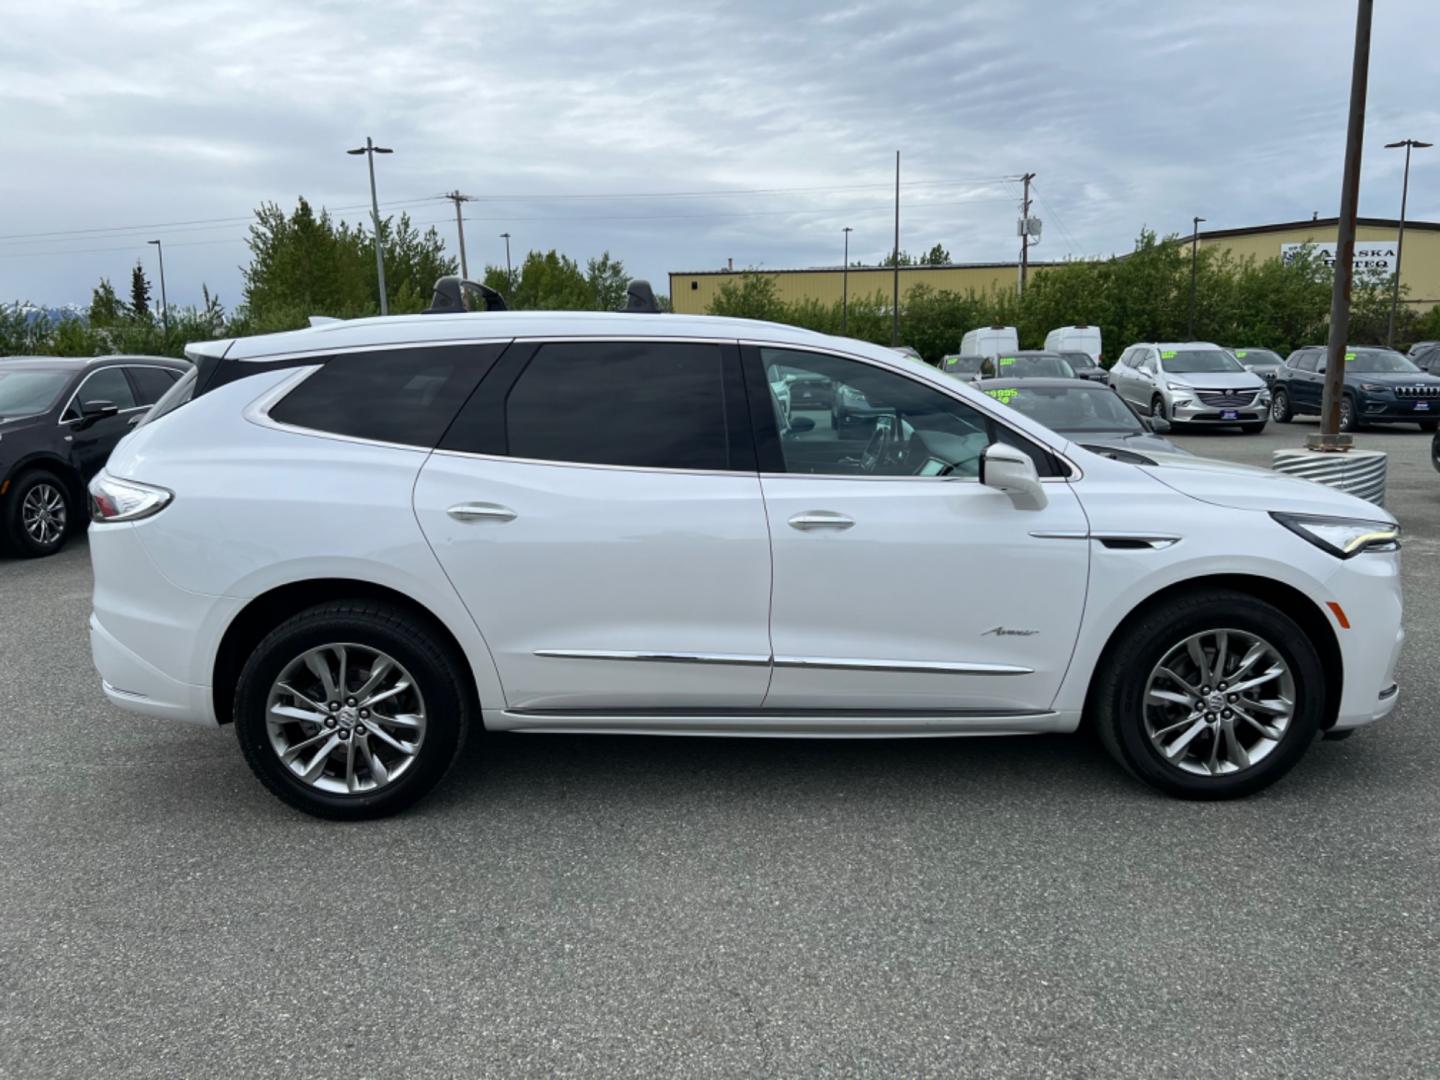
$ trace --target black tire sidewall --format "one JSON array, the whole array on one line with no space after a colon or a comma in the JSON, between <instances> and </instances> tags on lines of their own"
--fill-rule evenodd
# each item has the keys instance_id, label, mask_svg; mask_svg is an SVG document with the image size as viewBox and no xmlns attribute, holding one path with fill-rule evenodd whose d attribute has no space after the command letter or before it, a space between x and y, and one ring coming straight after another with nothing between
<instances>
[{"instance_id":1,"label":"black tire sidewall","mask_svg":"<svg viewBox=\"0 0 1440 1080\"><path fill-rule=\"evenodd\" d=\"M1356 419L1355 406L1353 400L1348 394L1342 397L1339 421L1339 429L1343 432L1353 431L1356 426ZM1346 408L1347 404L1349 408L1347 413ZM1345 419L1348 414L1349 420Z\"/></svg>"},{"instance_id":2,"label":"black tire sidewall","mask_svg":"<svg viewBox=\"0 0 1440 1080\"><path fill-rule=\"evenodd\" d=\"M41 558L54 554L63 548L68 537L75 529L75 500L70 486L62 479L49 471L35 470L24 474L12 483L4 498L3 515L3 547L10 553L23 558ZM53 545L40 545L23 529L22 510L25 497L39 483L48 483L59 492L64 502L67 523L58 540Z\"/></svg>"},{"instance_id":3,"label":"black tire sidewall","mask_svg":"<svg viewBox=\"0 0 1440 1080\"><path fill-rule=\"evenodd\" d=\"M1293 408L1287 391L1280 389L1275 391L1271 409L1271 416L1277 423L1289 423L1293 417ZM1283 404L1284 408L1279 407Z\"/></svg>"},{"instance_id":4,"label":"black tire sidewall","mask_svg":"<svg viewBox=\"0 0 1440 1080\"><path fill-rule=\"evenodd\" d=\"M1324 713L1323 689L1325 682L1318 652L1295 622L1271 605L1240 593L1211 593L1184 599L1136 620L1117 644L1109 672L1103 677L1099 721L1106 746L1134 775L1169 794L1190 799L1224 799L1247 795L1280 779L1303 755L1319 730ZM1193 634L1216 629L1235 629L1257 634L1277 649L1290 667L1296 684L1296 707L1289 728L1278 745L1259 763L1236 774L1211 777L1189 774L1164 762L1145 733L1142 704L1148 675L1170 649Z\"/></svg>"},{"instance_id":5,"label":"black tire sidewall","mask_svg":"<svg viewBox=\"0 0 1440 1080\"><path fill-rule=\"evenodd\" d=\"M399 611L373 606L328 605L299 614L282 624L258 645L243 668L236 690L233 715L236 734L247 761L266 787L290 805L315 816L338 819L364 819L389 815L410 806L439 782L460 750L468 717L462 670L430 632ZM426 729L419 757L399 779L372 794L332 795L309 787L289 772L271 746L265 716L269 692L285 665L313 647L342 642L375 647L399 661L417 681L426 707Z\"/></svg>"}]
</instances>

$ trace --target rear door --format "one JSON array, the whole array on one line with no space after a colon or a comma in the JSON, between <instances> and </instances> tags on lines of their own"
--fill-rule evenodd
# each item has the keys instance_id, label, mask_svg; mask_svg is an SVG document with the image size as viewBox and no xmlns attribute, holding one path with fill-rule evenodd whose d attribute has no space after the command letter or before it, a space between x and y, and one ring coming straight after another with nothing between
<instances>
[{"instance_id":1,"label":"rear door","mask_svg":"<svg viewBox=\"0 0 1440 1080\"><path fill-rule=\"evenodd\" d=\"M471 399L419 476L413 500L421 527L489 645L510 711L586 715L575 722L602 726L605 712L756 709L764 698L770 674L768 627L771 565L768 534L736 345L719 342L587 340L515 344Z\"/></svg>"}]
</instances>

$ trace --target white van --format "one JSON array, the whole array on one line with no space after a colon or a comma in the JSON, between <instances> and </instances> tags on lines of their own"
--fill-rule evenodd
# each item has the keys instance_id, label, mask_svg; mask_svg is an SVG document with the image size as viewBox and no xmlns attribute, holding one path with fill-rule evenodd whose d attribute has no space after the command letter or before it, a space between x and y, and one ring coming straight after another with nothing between
<instances>
[{"instance_id":1,"label":"white van","mask_svg":"<svg viewBox=\"0 0 1440 1080\"><path fill-rule=\"evenodd\" d=\"M1018 336L1016 328L1012 326L990 326L971 330L963 335L959 353L966 354L980 355L993 359L1004 353L1012 353L1018 350Z\"/></svg>"},{"instance_id":2,"label":"white van","mask_svg":"<svg viewBox=\"0 0 1440 1080\"><path fill-rule=\"evenodd\" d=\"M1097 326L1078 325L1059 327L1049 332L1045 339L1044 350L1056 352L1085 352L1097 365L1101 363L1102 351L1101 329Z\"/></svg>"}]
</instances>

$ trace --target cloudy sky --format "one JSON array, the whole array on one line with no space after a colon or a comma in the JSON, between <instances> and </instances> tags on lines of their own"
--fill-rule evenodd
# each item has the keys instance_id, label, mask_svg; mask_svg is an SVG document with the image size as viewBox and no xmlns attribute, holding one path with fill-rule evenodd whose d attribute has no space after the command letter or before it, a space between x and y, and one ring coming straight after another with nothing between
<instances>
[{"instance_id":1,"label":"cloudy sky","mask_svg":"<svg viewBox=\"0 0 1440 1080\"><path fill-rule=\"evenodd\" d=\"M866 0L655 3L473 2L160 0L93 2L9 3L0 48L0 299L84 303L101 274L124 288L137 257L154 273L152 238L164 239L170 301L195 303L204 281L230 306L240 298L246 224L256 204L306 197L354 220L367 210L364 160L343 154L370 134L396 154L378 160L382 211L405 211L455 244L452 205L433 197L455 187L478 198L466 207L470 263L504 262L503 231L520 250L555 247L581 260L607 249L663 290L668 270L839 264L843 226L852 226L852 257L875 261L889 248L894 151L902 151L902 245L916 251L942 241L957 262L1014 258L1017 184L1004 178L1033 170L1045 235L1036 259L1124 251L1142 225L1179 233L1199 213L1216 229L1336 212L1355 8L1354 0ZM1402 156L1381 146L1407 135L1440 143L1440 2L1383 0L1375 17L1361 214L1397 214ZM1440 147L1415 155L1410 216L1440 220Z\"/></svg>"}]
</instances>

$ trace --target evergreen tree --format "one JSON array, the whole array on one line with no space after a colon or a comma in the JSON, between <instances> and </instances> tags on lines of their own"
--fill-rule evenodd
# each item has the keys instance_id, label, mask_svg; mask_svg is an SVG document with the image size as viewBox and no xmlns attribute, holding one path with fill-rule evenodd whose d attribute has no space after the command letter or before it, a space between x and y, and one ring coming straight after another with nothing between
<instances>
[{"instance_id":1,"label":"evergreen tree","mask_svg":"<svg viewBox=\"0 0 1440 1080\"><path fill-rule=\"evenodd\" d=\"M151 305L151 287L141 264L138 260L132 271L130 312L135 318L147 321L151 320L153 316Z\"/></svg>"}]
</instances>

